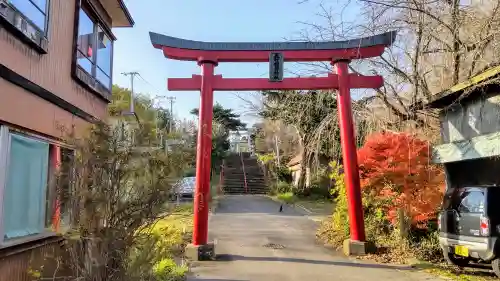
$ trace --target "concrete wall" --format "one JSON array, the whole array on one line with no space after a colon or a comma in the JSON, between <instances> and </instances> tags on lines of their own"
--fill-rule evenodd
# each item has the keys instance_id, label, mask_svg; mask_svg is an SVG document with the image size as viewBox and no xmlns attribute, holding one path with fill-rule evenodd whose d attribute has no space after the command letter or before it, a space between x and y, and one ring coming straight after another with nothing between
<instances>
[{"instance_id":1,"label":"concrete wall","mask_svg":"<svg viewBox=\"0 0 500 281\"><path fill-rule=\"evenodd\" d=\"M483 97L465 105L457 104L445 110L441 114L441 124L442 128L441 132L443 144L444 143L454 142L462 140L470 139L477 136L500 131L500 91L496 96L491 94L487 97Z\"/></svg>"}]
</instances>

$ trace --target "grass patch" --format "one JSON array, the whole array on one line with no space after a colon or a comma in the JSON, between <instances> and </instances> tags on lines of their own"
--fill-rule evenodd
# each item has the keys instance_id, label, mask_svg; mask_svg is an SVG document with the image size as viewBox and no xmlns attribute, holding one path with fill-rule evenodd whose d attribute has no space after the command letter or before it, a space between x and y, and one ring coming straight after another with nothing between
<instances>
[{"instance_id":1,"label":"grass patch","mask_svg":"<svg viewBox=\"0 0 500 281\"><path fill-rule=\"evenodd\" d=\"M285 203L290 204L294 203L298 201L298 197L292 192L287 192L283 193L278 193L276 197L279 200Z\"/></svg>"},{"instance_id":2,"label":"grass patch","mask_svg":"<svg viewBox=\"0 0 500 281\"><path fill-rule=\"evenodd\" d=\"M169 258L167 258L160 261L153 266L153 271L157 281L181 281L185 280L185 277L188 271L188 267L185 265L178 266L175 261Z\"/></svg>"},{"instance_id":3,"label":"grass patch","mask_svg":"<svg viewBox=\"0 0 500 281\"><path fill-rule=\"evenodd\" d=\"M157 245L158 249L162 253L162 257L178 257L182 255L185 246L190 242L192 230L193 204L182 204L175 207L171 215L159 220L151 229L152 234L158 239Z\"/></svg>"},{"instance_id":4,"label":"grass patch","mask_svg":"<svg viewBox=\"0 0 500 281\"><path fill-rule=\"evenodd\" d=\"M307 198L303 199L301 197L297 203L299 203L304 207L309 210L314 214L325 216L331 216L333 213L335 205L331 200L324 199L319 199L315 200Z\"/></svg>"},{"instance_id":5,"label":"grass patch","mask_svg":"<svg viewBox=\"0 0 500 281\"><path fill-rule=\"evenodd\" d=\"M135 265L142 264L146 262L151 266L149 271L154 277L155 281L176 281L184 280L185 276L188 271L188 266L182 263L185 246L191 241L192 229L193 207L192 203L184 204L170 208L168 215L160 219L153 225L141 231L143 239L137 246L131 257L131 264L133 269Z\"/></svg>"}]
</instances>

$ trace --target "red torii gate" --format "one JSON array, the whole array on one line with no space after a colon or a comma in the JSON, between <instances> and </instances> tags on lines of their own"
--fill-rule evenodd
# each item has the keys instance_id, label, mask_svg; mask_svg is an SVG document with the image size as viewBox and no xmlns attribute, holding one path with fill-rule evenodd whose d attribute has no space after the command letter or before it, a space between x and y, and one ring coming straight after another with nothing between
<instances>
[{"instance_id":1,"label":"red torii gate","mask_svg":"<svg viewBox=\"0 0 500 281\"><path fill-rule=\"evenodd\" d=\"M383 84L383 78L379 76L365 76L349 73L348 66L350 60L381 56L385 49L393 43L396 33L390 32L369 37L345 41L315 42L246 43L242 42L220 43L205 42L186 40L150 32L150 39L155 48L163 50L164 56L171 59L197 62L201 67L201 75L194 75L190 78L168 78L168 90L173 91L201 90L196 167L196 185L194 203L194 216L193 243L189 249L194 249L192 257L198 259L213 253L213 246L208 243L208 199L210 195L211 138L213 111L213 91L288 90L315 90L338 89L338 107L342 149L348 201L350 228L350 240L345 244L348 254L365 252L365 235L360 186L351 103L350 88L380 88ZM226 78L214 74L214 69L220 62L268 62L275 53L286 62L329 61L336 67L336 72L324 77L285 78L278 81L264 78Z\"/></svg>"}]
</instances>

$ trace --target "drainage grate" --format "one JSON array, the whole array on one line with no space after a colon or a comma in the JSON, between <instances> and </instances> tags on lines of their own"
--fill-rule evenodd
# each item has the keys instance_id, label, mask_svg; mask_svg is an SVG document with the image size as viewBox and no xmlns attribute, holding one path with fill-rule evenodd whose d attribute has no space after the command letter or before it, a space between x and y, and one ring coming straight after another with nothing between
<instances>
[{"instance_id":1,"label":"drainage grate","mask_svg":"<svg viewBox=\"0 0 500 281\"><path fill-rule=\"evenodd\" d=\"M264 247L274 249L284 249L285 247L284 245L272 243L267 243L269 244L264 245Z\"/></svg>"}]
</instances>

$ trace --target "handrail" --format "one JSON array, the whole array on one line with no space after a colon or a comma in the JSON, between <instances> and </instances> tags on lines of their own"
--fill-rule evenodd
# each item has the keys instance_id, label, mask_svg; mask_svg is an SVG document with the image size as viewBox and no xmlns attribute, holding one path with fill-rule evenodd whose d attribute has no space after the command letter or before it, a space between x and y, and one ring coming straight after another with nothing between
<instances>
[{"instance_id":1,"label":"handrail","mask_svg":"<svg viewBox=\"0 0 500 281\"><path fill-rule=\"evenodd\" d=\"M240 156L242 167L243 172L244 180L245 193L248 193L248 188L246 175L244 162L243 159L243 155L240 151Z\"/></svg>"},{"instance_id":2,"label":"handrail","mask_svg":"<svg viewBox=\"0 0 500 281\"><path fill-rule=\"evenodd\" d=\"M225 160L224 159L222 160L221 169L219 181L219 185L218 192L223 193L223 189L224 175L225 162L224 162Z\"/></svg>"}]
</instances>

